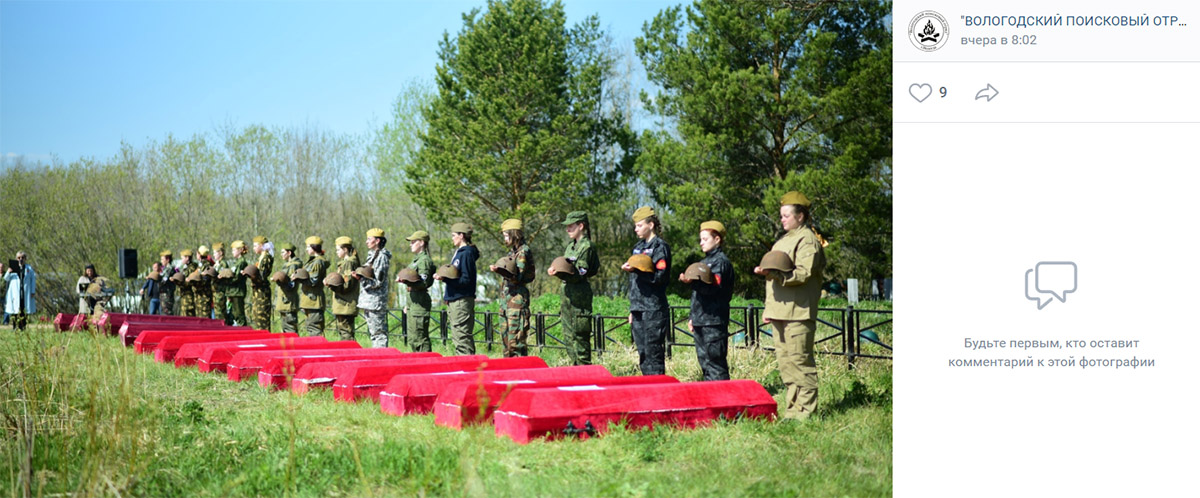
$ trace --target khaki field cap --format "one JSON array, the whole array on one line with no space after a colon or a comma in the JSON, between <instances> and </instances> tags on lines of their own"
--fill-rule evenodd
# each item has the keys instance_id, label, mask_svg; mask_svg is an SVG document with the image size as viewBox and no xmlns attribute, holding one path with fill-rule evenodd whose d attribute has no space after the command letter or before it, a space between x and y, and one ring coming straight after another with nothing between
<instances>
[{"instance_id":1,"label":"khaki field cap","mask_svg":"<svg viewBox=\"0 0 1200 498\"><path fill-rule=\"evenodd\" d=\"M197 250L197 254L201 256L207 255L209 253L209 249L207 246L201 245Z\"/></svg>"},{"instance_id":2,"label":"khaki field cap","mask_svg":"<svg viewBox=\"0 0 1200 498\"><path fill-rule=\"evenodd\" d=\"M385 236L384 231L379 228L372 228L367 231L366 234L367 237L371 237L380 238Z\"/></svg>"},{"instance_id":3,"label":"khaki field cap","mask_svg":"<svg viewBox=\"0 0 1200 498\"><path fill-rule=\"evenodd\" d=\"M720 222L715 220L711 220L705 222L700 225L700 230L711 230L717 232L723 239L725 236L726 230L724 225Z\"/></svg>"},{"instance_id":4,"label":"khaki field cap","mask_svg":"<svg viewBox=\"0 0 1200 498\"><path fill-rule=\"evenodd\" d=\"M397 282L414 283L420 282L420 277L416 270L409 268L404 268L398 272L397 277Z\"/></svg>"},{"instance_id":5,"label":"khaki field cap","mask_svg":"<svg viewBox=\"0 0 1200 498\"><path fill-rule=\"evenodd\" d=\"M352 245L352 239L347 236L342 236L335 239L335 246L348 246Z\"/></svg>"},{"instance_id":6,"label":"khaki field cap","mask_svg":"<svg viewBox=\"0 0 1200 498\"><path fill-rule=\"evenodd\" d=\"M249 277L256 280L259 276L259 269L256 264L250 264L245 268L243 269L242 274Z\"/></svg>"},{"instance_id":7,"label":"khaki field cap","mask_svg":"<svg viewBox=\"0 0 1200 498\"><path fill-rule=\"evenodd\" d=\"M324 281L326 285L334 287L339 287L345 284L345 280L341 274L337 272L332 272L327 275Z\"/></svg>"},{"instance_id":8,"label":"khaki field cap","mask_svg":"<svg viewBox=\"0 0 1200 498\"><path fill-rule=\"evenodd\" d=\"M277 271L271 275L270 280L278 284L283 284L287 280L287 276L285 271L281 270Z\"/></svg>"},{"instance_id":9,"label":"khaki field cap","mask_svg":"<svg viewBox=\"0 0 1200 498\"><path fill-rule=\"evenodd\" d=\"M356 272L360 277L367 278L374 278L374 268L370 265L364 265L357 268Z\"/></svg>"},{"instance_id":10,"label":"khaki field cap","mask_svg":"<svg viewBox=\"0 0 1200 498\"><path fill-rule=\"evenodd\" d=\"M430 236L427 231L421 230L417 230L405 239L411 241L422 240L427 242Z\"/></svg>"},{"instance_id":11,"label":"khaki field cap","mask_svg":"<svg viewBox=\"0 0 1200 498\"><path fill-rule=\"evenodd\" d=\"M656 214L652 207L644 206L639 208L634 212L632 216L632 220L636 223Z\"/></svg>"},{"instance_id":12,"label":"khaki field cap","mask_svg":"<svg viewBox=\"0 0 1200 498\"><path fill-rule=\"evenodd\" d=\"M176 283L181 283L185 281L185 277L182 272L176 272L168 279Z\"/></svg>"},{"instance_id":13,"label":"khaki field cap","mask_svg":"<svg viewBox=\"0 0 1200 498\"><path fill-rule=\"evenodd\" d=\"M436 274L446 279L458 279L460 274L457 268L450 264L445 264L440 267L436 270Z\"/></svg>"},{"instance_id":14,"label":"khaki field cap","mask_svg":"<svg viewBox=\"0 0 1200 498\"><path fill-rule=\"evenodd\" d=\"M803 194L797 191L790 191L783 195L781 199L781 205L800 205L806 207L810 207L812 202Z\"/></svg>"},{"instance_id":15,"label":"khaki field cap","mask_svg":"<svg viewBox=\"0 0 1200 498\"><path fill-rule=\"evenodd\" d=\"M190 257L193 255L193 251L189 249L185 249L180 252L181 257Z\"/></svg>"},{"instance_id":16,"label":"khaki field cap","mask_svg":"<svg viewBox=\"0 0 1200 498\"><path fill-rule=\"evenodd\" d=\"M284 250L290 251L294 253L296 250L296 246L290 242L286 242L282 244L281 243L280 247L283 251Z\"/></svg>"},{"instance_id":17,"label":"khaki field cap","mask_svg":"<svg viewBox=\"0 0 1200 498\"><path fill-rule=\"evenodd\" d=\"M792 271L795 267L793 262L787 254L781 251L770 251L763 256L759 265L762 268L766 270L774 270L786 272Z\"/></svg>"},{"instance_id":18,"label":"khaki field cap","mask_svg":"<svg viewBox=\"0 0 1200 498\"><path fill-rule=\"evenodd\" d=\"M265 244L268 240L265 236L257 236L253 237L252 242L255 243L261 244Z\"/></svg>"},{"instance_id":19,"label":"khaki field cap","mask_svg":"<svg viewBox=\"0 0 1200 498\"><path fill-rule=\"evenodd\" d=\"M568 275L574 275L578 273L574 265L565 257L560 256L552 261L550 268L555 270L555 275L564 278Z\"/></svg>"},{"instance_id":20,"label":"khaki field cap","mask_svg":"<svg viewBox=\"0 0 1200 498\"><path fill-rule=\"evenodd\" d=\"M714 282L713 275L711 268L706 264L702 262L697 262L689 266L685 271L685 277L691 280L698 280L709 285Z\"/></svg>"},{"instance_id":21,"label":"khaki field cap","mask_svg":"<svg viewBox=\"0 0 1200 498\"><path fill-rule=\"evenodd\" d=\"M293 274L291 278L293 281L298 280L305 280L310 278L308 271L304 268L298 268Z\"/></svg>"},{"instance_id":22,"label":"khaki field cap","mask_svg":"<svg viewBox=\"0 0 1200 498\"><path fill-rule=\"evenodd\" d=\"M173 256L172 251L168 250L165 250L159 253L159 257L165 256L169 257Z\"/></svg>"},{"instance_id":23,"label":"khaki field cap","mask_svg":"<svg viewBox=\"0 0 1200 498\"><path fill-rule=\"evenodd\" d=\"M211 247L213 251L224 251L225 247L224 243L222 242L213 243Z\"/></svg>"},{"instance_id":24,"label":"khaki field cap","mask_svg":"<svg viewBox=\"0 0 1200 498\"><path fill-rule=\"evenodd\" d=\"M221 279L229 279L234 276L232 270L225 268L218 273L217 277Z\"/></svg>"},{"instance_id":25,"label":"khaki field cap","mask_svg":"<svg viewBox=\"0 0 1200 498\"><path fill-rule=\"evenodd\" d=\"M212 267L211 266L206 268L201 272L201 275L206 276L211 278L213 277L217 277L218 275L217 271Z\"/></svg>"},{"instance_id":26,"label":"khaki field cap","mask_svg":"<svg viewBox=\"0 0 1200 498\"><path fill-rule=\"evenodd\" d=\"M452 224L450 231L453 233L465 233L469 234L473 232L472 227L470 224L460 222Z\"/></svg>"},{"instance_id":27,"label":"khaki field cap","mask_svg":"<svg viewBox=\"0 0 1200 498\"><path fill-rule=\"evenodd\" d=\"M521 230L523 227L522 221L518 219L507 219L502 223L501 227L501 231L514 230Z\"/></svg>"},{"instance_id":28,"label":"khaki field cap","mask_svg":"<svg viewBox=\"0 0 1200 498\"><path fill-rule=\"evenodd\" d=\"M561 224L565 226L580 222L587 223L588 221L588 214L584 211L573 211L567 214L565 219Z\"/></svg>"},{"instance_id":29,"label":"khaki field cap","mask_svg":"<svg viewBox=\"0 0 1200 498\"><path fill-rule=\"evenodd\" d=\"M230 244L231 249L234 248L239 248L244 249L245 247L244 241L240 240L235 240Z\"/></svg>"},{"instance_id":30,"label":"khaki field cap","mask_svg":"<svg viewBox=\"0 0 1200 498\"><path fill-rule=\"evenodd\" d=\"M322 245L322 239L318 236L309 236L305 241L305 245L315 245L317 246Z\"/></svg>"},{"instance_id":31,"label":"khaki field cap","mask_svg":"<svg viewBox=\"0 0 1200 498\"><path fill-rule=\"evenodd\" d=\"M630 257L627 262L633 268L643 272L653 272L652 260L650 256L645 254L635 254Z\"/></svg>"},{"instance_id":32,"label":"khaki field cap","mask_svg":"<svg viewBox=\"0 0 1200 498\"><path fill-rule=\"evenodd\" d=\"M517 265L515 260L509 256L505 256L500 258L496 261L494 266L496 267L495 272L503 277L507 279L512 279L516 278L517 272Z\"/></svg>"}]
</instances>

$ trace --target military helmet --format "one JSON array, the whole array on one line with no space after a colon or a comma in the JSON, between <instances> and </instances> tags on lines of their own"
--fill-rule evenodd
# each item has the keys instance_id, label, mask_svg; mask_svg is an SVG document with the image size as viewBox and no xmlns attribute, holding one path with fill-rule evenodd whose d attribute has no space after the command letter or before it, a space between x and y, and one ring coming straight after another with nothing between
<instances>
[{"instance_id":1,"label":"military helmet","mask_svg":"<svg viewBox=\"0 0 1200 498\"><path fill-rule=\"evenodd\" d=\"M298 268L293 274L291 278L293 281L298 280L302 280L311 278L308 272L305 268Z\"/></svg>"},{"instance_id":2,"label":"military helmet","mask_svg":"<svg viewBox=\"0 0 1200 498\"><path fill-rule=\"evenodd\" d=\"M242 274L249 277L256 280L259 276L259 269L256 264L250 264L242 270Z\"/></svg>"},{"instance_id":3,"label":"military helmet","mask_svg":"<svg viewBox=\"0 0 1200 498\"><path fill-rule=\"evenodd\" d=\"M213 267L209 266L204 269L201 273L202 276L205 276L210 278L219 276L217 272Z\"/></svg>"},{"instance_id":4,"label":"military helmet","mask_svg":"<svg viewBox=\"0 0 1200 498\"><path fill-rule=\"evenodd\" d=\"M161 275L158 271L153 271L148 274L147 278L151 280L157 280L159 279Z\"/></svg>"},{"instance_id":5,"label":"military helmet","mask_svg":"<svg viewBox=\"0 0 1200 498\"><path fill-rule=\"evenodd\" d=\"M437 269L436 274L446 279L455 279L459 278L460 274L458 268L450 264L445 264Z\"/></svg>"},{"instance_id":6,"label":"military helmet","mask_svg":"<svg viewBox=\"0 0 1200 498\"><path fill-rule=\"evenodd\" d=\"M200 270L198 269L192 272L186 277L186 281L193 283L200 281Z\"/></svg>"},{"instance_id":7,"label":"military helmet","mask_svg":"<svg viewBox=\"0 0 1200 498\"><path fill-rule=\"evenodd\" d=\"M495 272L503 277L507 279L513 279L517 278L517 272L518 272L516 260L509 256L505 256L498 259L495 263Z\"/></svg>"},{"instance_id":8,"label":"military helmet","mask_svg":"<svg viewBox=\"0 0 1200 498\"><path fill-rule=\"evenodd\" d=\"M229 279L233 278L233 271L227 268L225 268L220 270L217 276L220 279Z\"/></svg>"},{"instance_id":9,"label":"military helmet","mask_svg":"<svg viewBox=\"0 0 1200 498\"><path fill-rule=\"evenodd\" d=\"M787 272L792 271L795 267L790 257L785 253L781 251L770 251L763 256L759 265L762 268L766 270L774 270Z\"/></svg>"},{"instance_id":10,"label":"military helmet","mask_svg":"<svg viewBox=\"0 0 1200 498\"><path fill-rule=\"evenodd\" d=\"M555 270L555 275L561 278L565 278L566 275L575 275L578 273L576 267L565 257L560 256L551 262L550 268Z\"/></svg>"},{"instance_id":11,"label":"military helmet","mask_svg":"<svg viewBox=\"0 0 1200 498\"><path fill-rule=\"evenodd\" d=\"M324 281L326 285L334 287L339 287L345 284L345 280L341 274L337 272L333 272L328 274Z\"/></svg>"},{"instance_id":12,"label":"military helmet","mask_svg":"<svg viewBox=\"0 0 1200 498\"><path fill-rule=\"evenodd\" d=\"M627 263L636 270L643 272L653 272L653 268L652 261L649 255L643 254L634 254L628 259Z\"/></svg>"},{"instance_id":13,"label":"military helmet","mask_svg":"<svg viewBox=\"0 0 1200 498\"><path fill-rule=\"evenodd\" d=\"M183 283L185 280L185 275L181 272L176 272L168 279L176 283Z\"/></svg>"},{"instance_id":14,"label":"military helmet","mask_svg":"<svg viewBox=\"0 0 1200 498\"><path fill-rule=\"evenodd\" d=\"M419 275L417 271L411 268L404 268L398 272L396 282L415 283L419 283L421 280Z\"/></svg>"},{"instance_id":15,"label":"military helmet","mask_svg":"<svg viewBox=\"0 0 1200 498\"><path fill-rule=\"evenodd\" d=\"M283 284L287 279L286 271L280 270L275 272L271 275L270 280L278 284Z\"/></svg>"},{"instance_id":16,"label":"military helmet","mask_svg":"<svg viewBox=\"0 0 1200 498\"><path fill-rule=\"evenodd\" d=\"M702 262L697 262L688 266L684 273L685 277L691 280L698 280L709 285L715 281L710 266Z\"/></svg>"},{"instance_id":17,"label":"military helmet","mask_svg":"<svg viewBox=\"0 0 1200 498\"><path fill-rule=\"evenodd\" d=\"M374 268L370 265L363 265L358 268L355 273L364 278L374 278Z\"/></svg>"}]
</instances>

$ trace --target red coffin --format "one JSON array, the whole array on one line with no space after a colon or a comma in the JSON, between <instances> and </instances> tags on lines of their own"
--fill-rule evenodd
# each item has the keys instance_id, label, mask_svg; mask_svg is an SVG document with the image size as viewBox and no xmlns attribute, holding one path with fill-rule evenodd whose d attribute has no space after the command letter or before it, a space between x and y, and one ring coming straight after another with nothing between
<instances>
[{"instance_id":1,"label":"red coffin","mask_svg":"<svg viewBox=\"0 0 1200 498\"><path fill-rule=\"evenodd\" d=\"M145 329L139 334L134 342L134 351L138 353L151 353L158 344L165 338L173 336L189 336L223 334L229 335L240 334L269 334L269 331L257 330L246 327L229 327L221 326L220 328L188 329L155 328L151 329Z\"/></svg>"},{"instance_id":2,"label":"red coffin","mask_svg":"<svg viewBox=\"0 0 1200 498\"><path fill-rule=\"evenodd\" d=\"M334 399L344 401L353 401L364 398L369 398L378 402L380 391L395 375L444 372L463 372L489 370L524 369L533 368L547 368L545 361L538 356L486 359L460 359L456 357L446 358L447 362L422 365L398 366L362 366L353 368L337 378L333 386Z\"/></svg>"},{"instance_id":3,"label":"red coffin","mask_svg":"<svg viewBox=\"0 0 1200 498\"><path fill-rule=\"evenodd\" d=\"M313 345L307 344L290 348L276 349L272 347L262 348L227 348L219 347L206 350L196 363L200 372L224 372L229 380L238 381L254 378L261 368L274 358L307 355L344 354L363 351L362 346L356 341L329 341Z\"/></svg>"},{"instance_id":4,"label":"red coffin","mask_svg":"<svg viewBox=\"0 0 1200 498\"><path fill-rule=\"evenodd\" d=\"M424 364L440 361L444 359L440 353L431 352L411 353L402 358L393 358L339 361L312 363L305 364L297 370L291 381L291 387L294 393L303 394L315 388L331 388L338 375L343 375L352 368L365 365L401 365ZM455 356L454 358L459 359L468 358L487 359L485 355Z\"/></svg>"},{"instance_id":5,"label":"red coffin","mask_svg":"<svg viewBox=\"0 0 1200 498\"><path fill-rule=\"evenodd\" d=\"M538 388L518 389L513 391L493 414L497 434L507 436L524 445L534 438L544 436L550 439L572 436L584 438L607 432L610 423L624 420L629 428L651 427L657 424L669 424L684 427L693 427L709 423L721 417L732 420L740 417L774 419L776 415L776 403L761 385L751 380L731 380L669 384Z\"/></svg>"},{"instance_id":6,"label":"red coffin","mask_svg":"<svg viewBox=\"0 0 1200 498\"><path fill-rule=\"evenodd\" d=\"M205 324L196 323L152 322L125 322L118 330L117 335L120 336L123 344L128 347L133 346L135 341L142 332L148 330L226 330L230 331L237 330L249 330L249 327L227 327L223 323Z\"/></svg>"},{"instance_id":7,"label":"red coffin","mask_svg":"<svg viewBox=\"0 0 1200 498\"><path fill-rule=\"evenodd\" d=\"M75 315L71 322L69 328L72 331L81 331L87 328L89 324L88 315L80 314Z\"/></svg>"},{"instance_id":8,"label":"red coffin","mask_svg":"<svg viewBox=\"0 0 1200 498\"><path fill-rule=\"evenodd\" d=\"M210 344L215 342L258 339L274 339L277 344L281 344L284 339L298 337L297 333L287 333L283 334L277 333L263 332L261 333L229 334L227 333L203 334L180 336L169 336L160 341L153 351L155 360L159 362L172 362L179 349L188 344Z\"/></svg>"},{"instance_id":9,"label":"red coffin","mask_svg":"<svg viewBox=\"0 0 1200 498\"><path fill-rule=\"evenodd\" d=\"M396 415L421 414L434 412L434 403L440 392L448 385L464 381L485 382L507 380L529 381L555 378L564 380L593 379L612 377L611 373L602 365L585 365L561 367L478 371L455 374L438 373L434 374L411 374L394 376L382 390L379 398L382 412Z\"/></svg>"},{"instance_id":10,"label":"red coffin","mask_svg":"<svg viewBox=\"0 0 1200 498\"><path fill-rule=\"evenodd\" d=\"M238 339L228 339L217 342L191 343L183 345L174 355L175 367L195 366L202 357L215 358L219 355L218 350L224 352L225 356L219 361L220 368L209 368L209 370L224 372L224 366L233 355L241 351L267 350L278 345L282 349L299 349L303 347L313 348L330 344L324 337L294 337L282 340L273 338L267 339ZM286 335L294 335L292 332Z\"/></svg>"},{"instance_id":11,"label":"red coffin","mask_svg":"<svg viewBox=\"0 0 1200 498\"><path fill-rule=\"evenodd\" d=\"M210 326L219 326L224 325L222 320L200 317L173 316L167 315L127 314L104 312L92 323L105 333L114 334L126 323L132 322L143 323L170 323L193 324L206 324Z\"/></svg>"},{"instance_id":12,"label":"red coffin","mask_svg":"<svg viewBox=\"0 0 1200 498\"><path fill-rule=\"evenodd\" d=\"M56 331L65 331L70 330L73 321L77 315L75 314L70 314L58 313L52 322Z\"/></svg>"},{"instance_id":13,"label":"red coffin","mask_svg":"<svg viewBox=\"0 0 1200 498\"><path fill-rule=\"evenodd\" d=\"M440 392L434 405L435 423L443 426L460 429L465 425L488 423L492 421L493 413L512 393L522 389L567 387L579 389L589 389L594 387L605 386L660 384L676 384L680 382L676 378L667 375L651 375L598 378L583 380L569 380L551 379L536 381L461 381L447 386Z\"/></svg>"},{"instance_id":14,"label":"red coffin","mask_svg":"<svg viewBox=\"0 0 1200 498\"><path fill-rule=\"evenodd\" d=\"M287 389L289 385L289 379L305 365L310 363L391 358L399 358L412 353L403 353L393 348L373 348L350 351L333 351L321 354L311 354L283 356L272 358L263 364L257 375L259 384L272 389Z\"/></svg>"}]
</instances>

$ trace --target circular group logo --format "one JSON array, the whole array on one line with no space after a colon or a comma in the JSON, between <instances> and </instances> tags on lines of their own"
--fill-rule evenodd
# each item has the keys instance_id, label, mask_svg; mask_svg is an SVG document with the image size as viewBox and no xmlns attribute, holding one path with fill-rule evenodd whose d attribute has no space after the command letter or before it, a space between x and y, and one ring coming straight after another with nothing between
<instances>
[{"instance_id":1,"label":"circular group logo","mask_svg":"<svg viewBox=\"0 0 1200 498\"><path fill-rule=\"evenodd\" d=\"M909 24L908 37L915 47L923 51L929 52L936 51L944 45L949 37L948 32L948 23L942 15L934 11L922 11L915 16Z\"/></svg>"}]
</instances>

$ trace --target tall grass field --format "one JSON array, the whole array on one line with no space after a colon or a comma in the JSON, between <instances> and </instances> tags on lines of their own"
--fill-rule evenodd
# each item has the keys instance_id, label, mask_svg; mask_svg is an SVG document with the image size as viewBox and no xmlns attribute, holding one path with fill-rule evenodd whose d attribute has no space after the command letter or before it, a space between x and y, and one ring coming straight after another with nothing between
<instances>
[{"instance_id":1,"label":"tall grass field","mask_svg":"<svg viewBox=\"0 0 1200 498\"><path fill-rule=\"evenodd\" d=\"M525 446L496 435L491 425L453 430L434 425L432 415L399 417L383 414L375 402L336 403L327 389L300 396L285 392L269 392L254 382L233 383L220 376L158 363L121 346L116 337L57 332L47 325L32 325L25 332L0 331L0 420L3 424L0 494L16 496L557 496L691 497L696 496L891 496L892 486L892 365L886 360L859 359L852 369L841 356L819 355L820 387L818 413L807 422L722 421L701 429L616 430L591 440L536 441ZM771 351L734 347L730 353L732 377L759 380L780 402L783 392ZM637 353L631 347L617 346L596 359L617 375L636 374ZM694 352L678 347L668 362L667 373L687 382L701 379ZM568 363L559 351L533 349L554 366ZM891 344L890 326L880 337ZM437 341L434 350L452 355Z\"/></svg>"}]
</instances>

